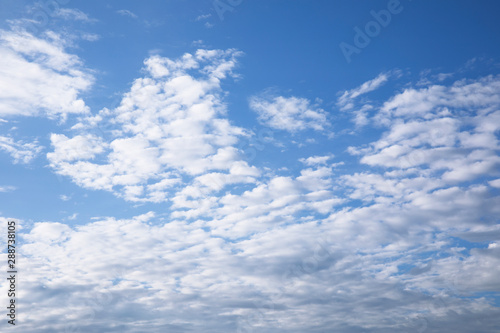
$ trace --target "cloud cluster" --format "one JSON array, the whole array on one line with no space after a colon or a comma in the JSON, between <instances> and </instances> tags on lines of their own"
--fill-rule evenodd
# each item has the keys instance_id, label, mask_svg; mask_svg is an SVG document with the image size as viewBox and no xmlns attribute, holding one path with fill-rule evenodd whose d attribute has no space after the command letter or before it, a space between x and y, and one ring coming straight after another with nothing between
<instances>
[{"instance_id":1,"label":"cloud cluster","mask_svg":"<svg viewBox=\"0 0 500 333\"><path fill-rule=\"evenodd\" d=\"M52 32L46 32L43 37L38 38L24 31L18 29L8 31L0 29L0 52L2 56L0 60L0 116L6 117L19 116L41 116L64 120L71 114L81 114L89 111L83 100L79 97L81 93L87 91L93 83L93 76L84 68L80 59L75 55L67 53L65 49L64 40L58 35Z\"/></svg>"},{"instance_id":2,"label":"cloud cluster","mask_svg":"<svg viewBox=\"0 0 500 333\"><path fill-rule=\"evenodd\" d=\"M370 122L369 117L369 113L375 111L375 106L370 101L365 98L360 98L360 97L378 89L387 83L389 79L402 77L402 72L399 70L391 70L393 71L383 72L373 79L367 81L355 88L338 93L340 95L337 99L337 106L341 111L348 112L354 115L352 119L358 129L366 125Z\"/></svg>"},{"instance_id":3,"label":"cloud cluster","mask_svg":"<svg viewBox=\"0 0 500 333\"><path fill-rule=\"evenodd\" d=\"M357 208L334 210L329 206L319 215L306 206L320 199L321 185L328 188L330 184L309 179L276 179L245 194L227 196L222 199L224 206L216 209L217 217L198 219L189 223L181 218L165 220L150 213L127 220L105 219L75 228L59 223L39 223L23 235L22 253L25 276L23 283L26 305L25 312L30 314L23 323L26 332L78 329L82 331L180 331L233 331L320 332L326 329L353 332L364 330L379 332L390 330L439 332L494 330L498 325L498 309L485 298L474 294L498 290L498 245L490 239L500 236L499 229L489 222L476 222L486 214L498 216L499 202L484 191L460 191L422 195L420 200L402 205L395 200L387 200ZM458 229L462 230L460 237L482 238L491 244L486 248L467 251L450 239L450 230L458 237ZM314 196L300 196L298 183L318 185Z\"/></svg>"},{"instance_id":4,"label":"cloud cluster","mask_svg":"<svg viewBox=\"0 0 500 333\"><path fill-rule=\"evenodd\" d=\"M71 177L76 183L87 188L111 191L129 201L148 201L159 202L167 200L173 185L183 182L202 184L206 187L218 190L226 184L252 181L258 172L241 159L239 151L234 147L240 137L249 135L247 131L231 124L225 116L226 110L220 85L222 80L231 75L240 52L233 50L198 50L194 55L186 54L179 59L173 60L154 55L144 61L146 76L135 80L129 92L124 95L120 105L113 110L103 109L97 115L84 118L72 128L83 133L70 138L57 134L50 136L54 151L47 155L51 165L59 174ZM87 134L98 128L107 128L109 136L105 138ZM213 177L198 178L209 172L213 173Z\"/></svg>"},{"instance_id":5,"label":"cloud cluster","mask_svg":"<svg viewBox=\"0 0 500 333\"><path fill-rule=\"evenodd\" d=\"M4 136L0 136L0 151L3 151L11 155L14 163L21 163L25 164L30 162L40 153L42 149L37 142L27 143L16 141L13 138Z\"/></svg>"},{"instance_id":6,"label":"cloud cluster","mask_svg":"<svg viewBox=\"0 0 500 333\"><path fill-rule=\"evenodd\" d=\"M250 100L250 108L257 113L259 121L263 124L271 128L293 132L309 129L321 131L328 127L329 122L325 111L317 106L311 104L308 99L295 97L271 96L253 96Z\"/></svg>"},{"instance_id":7,"label":"cloud cluster","mask_svg":"<svg viewBox=\"0 0 500 333\"><path fill-rule=\"evenodd\" d=\"M409 173L417 173L433 179L436 184L450 185L486 177L499 177L500 158L498 154L500 147L498 137L500 126L500 77L488 77L469 83L458 81L450 87L440 86L433 86L416 90L408 89L394 96L382 106L380 112L373 118L381 123L388 125L389 129L380 140L359 151L363 155L361 162L373 166L380 166L397 169Z\"/></svg>"}]
</instances>

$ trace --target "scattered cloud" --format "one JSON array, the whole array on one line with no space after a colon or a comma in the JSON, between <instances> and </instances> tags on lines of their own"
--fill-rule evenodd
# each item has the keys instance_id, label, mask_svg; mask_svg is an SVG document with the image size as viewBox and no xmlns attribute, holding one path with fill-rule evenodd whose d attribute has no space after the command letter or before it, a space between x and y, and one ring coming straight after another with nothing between
<instances>
[{"instance_id":1,"label":"scattered cloud","mask_svg":"<svg viewBox=\"0 0 500 333\"><path fill-rule=\"evenodd\" d=\"M325 165L330 159L334 158L334 155L328 155L324 156L313 156L306 158L301 158L299 161L303 163L308 166L321 165Z\"/></svg>"},{"instance_id":2,"label":"scattered cloud","mask_svg":"<svg viewBox=\"0 0 500 333\"><path fill-rule=\"evenodd\" d=\"M500 76L451 81L458 73L440 73L395 92L389 97L367 102L366 96L399 75L399 70L385 72L355 88L343 91L334 102L340 110L352 112L357 129L370 131L369 135L349 142L350 148L330 149L329 144L345 145L344 138L326 141L324 133L333 126L319 103L305 98L262 94L250 97L248 102L262 126L295 134L308 130L318 131L314 137L293 136L297 151L274 158L275 167L246 158L240 141L256 137L255 133L230 122L225 84L237 75L240 50L199 50L173 58L153 54L144 60L143 68L114 106L91 113L81 95L92 87L94 78L77 55L68 53L64 38L50 31L37 37L20 30L0 31L0 114L11 130L16 116L34 116L65 120L70 128L50 127L50 150L46 156L50 169L85 189L107 191L124 200L124 212L132 201L144 214L129 218L95 217L86 220L85 213L58 209L62 222L25 222L16 219L23 276L23 332L279 332L494 332L500 327L498 300L500 265L500 195ZM9 154L15 163L30 163L43 150L38 141L25 142L4 134L0 139L0 150ZM66 20L91 21L82 11L59 8L58 15ZM16 186L0 186L3 196L17 195ZM67 206L73 195L61 194L59 205ZM122 9L116 13L136 19L136 14ZM0 280L0 292L6 292L9 281ZM55 194L72 193L70 186L58 189ZM95 41L100 36L89 34L82 38ZM197 21L208 19L211 14L198 16ZM260 138L259 144L278 139ZM3 226L10 219L0 217ZM201 48L203 40L192 44Z\"/></svg>"},{"instance_id":3,"label":"scattered cloud","mask_svg":"<svg viewBox=\"0 0 500 333\"><path fill-rule=\"evenodd\" d=\"M221 80L234 75L232 71L241 52L234 50L199 50L194 54L187 54L175 60L154 55L144 61L146 76L135 80L129 92L124 95L120 105L113 110L104 109L96 116L85 118L73 128L84 131L108 124L114 125L113 136L107 141L97 136L82 134L69 138L61 134L52 134L51 139L54 151L46 155L56 173L71 177L77 184L86 188L108 190L130 201L166 201L179 183L191 181L212 190L219 189L197 178L205 173L219 174L213 178L225 184L254 181L256 171L241 159L240 152L235 147L239 137L250 135L243 129L232 125L224 116L226 112L220 89Z\"/></svg>"},{"instance_id":4,"label":"scattered cloud","mask_svg":"<svg viewBox=\"0 0 500 333\"><path fill-rule=\"evenodd\" d=\"M197 40L193 41L191 45L195 47L199 47L201 48L205 47L205 45L204 41L200 39L201 40Z\"/></svg>"},{"instance_id":5,"label":"scattered cloud","mask_svg":"<svg viewBox=\"0 0 500 333\"><path fill-rule=\"evenodd\" d=\"M0 186L0 192L9 192L13 191L17 189L15 186Z\"/></svg>"},{"instance_id":6,"label":"scattered cloud","mask_svg":"<svg viewBox=\"0 0 500 333\"><path fill-rule=\"evenodd\" d=\"M99 40L101 37L100 35L91 33L83 33L81 36L82 39L86 40L91 42Z\"/></svg>"},{"instance_id":7,"label":"scattered cloud","mask_svg":"<svg viewBox=\"0 0 500 333\"><path fill-rule=\"evenodd\" d=\"M60 199L63 201L67 201L71 200L71 196L69 195L60 195Z\"/></svg>"},{"instance_id":8,"label":"scattered cloud","mask_svg":"<svg viewBox=\"0 0 500 333\"><path fill-rule=\"evenodd\" d=\"M29 143L25 143L17 141L10 137L0 136L0 151L4 151L11 155L14 163L21 163L25 164L29 163L42 151L42 147L38 146L38 142Z\"/></svg>"},{"instance_id":9,"label":"scattered cloud","mask_svg":"<svg viewBox=\"0 0 500 333\"><path fill-rule=\"evenodd\" d=\"M435 86L418 90L409 89L397 94L384 104L374 118L389 128L380 139L361 149L350 149L351 153L361 155L361 162L371 166L376 166L394 169L391 174L420 176L427 181L431 180L435 186L449 186L486 177L499 177L500 158L497 153L500 148L497 134L500 129L500 114L498 110L500 103L498 96L500 89L498 78L486 77L467 83L462 81L456 82L449 87ZM408 184L403 184L407 190L411 188ZM464 113L464 108L470 111Z\"/></svg>"},{"instance_id":10,"label":"scattered cloud","mask_svg":"<svg viewBox=\"0 0 500 333\"><path fill-rule=\"evenodd\" d=\"M23 31L10 31L0 30L0 51L2 55L0 62L0 109L0 115L4 117L19 116L42 116L64 120L71 114L78 114L87 113L89 109L79 95L90 88L93 82L93 76L84 68L80 59L75 55L70 54L65 51L62 39L55 33L46 33L44 38L39 38Z\"/></svg>"},{"instance_id":11,"label":"scattered cloud","mask_svg":"<svg viewBox=\"0 0 500 333\"><path fill-rule=\"evenodd\" d=\"M343 111L352 109L354 106L354 100L358 97L364 94L368 93L377 89L386 83L391 75L391 72L380 73L376 78L365 82L361 85L353 89L344 91L337 101L337 104Z\"/></svg>"},{"instance_id":12,"label":"scattered cloud","mask_svg":"<svg viewBox=\"0 0 500 333\"><path fill-rule=\"evenodd\" d=\"M67 217L68 220L75 220L77 218L78 214L79 213L75 213Z\"/></svg>"},{"instance_id":13,"label":"scattered cloud","mask_svg":"<svg viewBox=\"0 0 500 333\"><path fill-rule=\"evenodd\" d=\"M377 118L378 122L387 123L391 117L399 117L408 118L418 116L434 117L447 114L450 108L460 108L470 110L470 112L480 111L492 106L496 106L500 104L500 96L497 94L500 89L500 78L497 76L488 76L478 80L459 80L455 82L450 86L436 85L418 89L412 88L405 89L402 93L396 95L392 98L384 103Z\"/></svg>"},{"instance_id":14,"label":"scattered cloud","mask_svg":"<svg viewBox=\"0 0 500 333\"><path fill-rule=\"evenodd\" d=\"M269 127L277 129L284 130L291 132L296 132L301 130L312 129L320 131L325 130L329 125L327 117L327 113L316 105L312 105L308 99L295 97L271 96L254 96L250 98L250 108L258 114L258 118L261 123Z\"/></svg>"},{"instance_id":15,"label":"scattered cloud","mask_svg":"<svg viewBox=\"0 0 500 333\"><path fill-rule=\"evenodd\" d=\"M138 17L137 15L129 10L123 9L119 10L118 9L117 13L123 16L127 16L133 18L133 19L137 19Z\"/></svg>"},{"instance_id":16,"label":"scattered cloud","mask_svg":"<svg viewBox=\"0 0 500 333\"><path fill-rule=\"evenodd\" d=\"M26 278L24 284L30 321L24 323L26 332L36 332L37 324L49 316L72 316L72 321L52 321L50 328L61 331L73 327L88 331L92 325L112 329L111 315L131 329L141 330L145 319L164 329L177 320L177 330L183 330L188 326L193 330L248 330L259 327L280 332L308 332L317 327L354 332L369 328L387 332L396 325L403 330L421 330L427 327L455 327L458 319L462 330L476 331L498 326L497 308L483 297L462 297L463 293L479 293L498 289L498 230L494 233L489 220L480 221L481 216L499 216L499 200L483 189L472 186L436 190L432 179L391 179L366 173L344 178L345 186L356 188L351 199L377 199L375 203L346 209L334 209L346 203L330 193L336 182L332 169L319 166L303 170L298 177L275 177L241 194L222 195L216 204L186 223L186 216L178 214L164 220L152 212L129 219L104 218L73 229L62 223L42 222L23 234ZM491 246L466 253L455 245L449 235L460 231L471 237L482 233ZM68 295L63 308L50 300L63 292ZM201 309L198 320L192 322L189 310L194 306ZM136 309L123 317L121 310L124 306ZM206 204L198 202L190 209L201 210ZM323 163L323 158L316 156L308 160ZM356 311L361 314L355 318L347 314ZM94 317L91 325L87 319L90 313ZM81 267L86 267L86 274L82 274ZM376 320L369 314L377 312ZM456 313L457 317L442 314Z\"/></svg>"},{"instance_id":17,"label":"scattered cloud","mask_svg":"<svg viewBox=\"0 0 500 333\"><path fill-rule=\"evenodd\" d=\"M47 316L71 317L72 321L51 321L50 329L60 331L73 329L90 330L96 325L102 330L113 330L113 317L132 330L144 330L144 319L163 329L206 331L252 330L258 327L279 332L314 332L317 327L346 332L399 330L420 331L442 329L469 331L494 330L498 325L498 309L485 294L498 289L500 230L494 217L500 216L500 199L492 190L498 187L497 168L481 169L481 175L490 181L470 184L470 177L445 177L443 173L467 165L467 172L474 174L474 166L496 158L498 147L492 137L483 140L481 135L498 132L495 100L465 118L440 112L441 102L437 101L425 118L418 112L393 115L386 131L369 145L350 149L364 164L375 168L339 175L330 163L334 155L315 155L299 159L306 166L295 176L264 176L256 169L240 161L230 139L219 152L181 162L170 171L183 176L193 174L192 180L176 187L169 215L158 216L152 212L129 219L99 218L78 228L55 222L39 222L21 235L25 241L21 247L27 274L23 284L30 320L23 323L26 333L36 332ZM116 110L107 110L102 119L129 119L130 126L117 122L117 138L108 142L90 135L53 135L54 152L48 158L56 165L98 161L101 153L114 174L122 164L132 171L128 176L140 176L141 168L157 166L158 152L151 150L147 140L165 140L168 127L146 132L142 126L154 129L144 114L158 122L158 109L180 125L186 118L165 110L175 110L200 116L194 107L218 90L220 67L231 68L218 52L201 51L175 60L159 57L146 59L147 76L136 80ZM173 88L171 81L181 77L190 80L186 87L213 85L211 89L183 95L184 89L169 89L170 95L157 87L158 82ZM247 177L253 178L244 192L229 187L226 192L217 192L229 184L244 183ZM218 119L213 108L205 110L202 124ZM487 246L466 248L457 244L458 236L461 242L485 242ZM62 293L66 294L64 309L51 300ZM210 161L209 166L189 170L188 163L205 163L206 156ZM193 321L190 312L193 306L199 309L198 320ZM160 191L171 184L154 183ZM406 159L402 157L420 151L425 153ZM204 142L214 146L208 131ZM123 306L135 309L123 316ZM425 150L441 149L428 156ZM361 314L355 318L347 314L355 312ZM229 172L223 165L231 165Z\"/></svg>"},{"instance_id":18,"label":"scattered cloud","mask_svg":"<svg viewBox=\"0 0 500 333\"><path fill-rule=\"evenodd\" d=\"M373 106L369 104L365 104L361 108L352 111L354 115L354 119L353 120L355 124L358 128L365 126L369 124L369 112L375 108Z\"/></svg>"},{"instance_id":19,"label":"scattered cloud","mask_svg":"<svg viewBox=\"0 0 500 333\"><path fill-rule=\"evenodd\" d=\"M198 21L205 20L211 17L213 15L209 13L209 14L200 15L194 20Z\"/></svg>"},{"instance_id":20,"label":"scattered cloud","mask_svg":"<svg viewBox=\"0 0 500 333\"><path fill-rule=\"evenodd\" d=\"M92 23L98 21L95 19L89 18L89 16L83 12L77 9L65 8L60 8L55 12L54 16L62 18L66 20L80 21L85 22Z\"/></svg>"}]
</instances>

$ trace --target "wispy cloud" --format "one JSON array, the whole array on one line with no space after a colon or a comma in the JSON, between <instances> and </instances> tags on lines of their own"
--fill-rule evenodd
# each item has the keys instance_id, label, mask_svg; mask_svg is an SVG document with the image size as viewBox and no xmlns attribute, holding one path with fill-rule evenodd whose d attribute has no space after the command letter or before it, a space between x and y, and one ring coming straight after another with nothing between
<instances>
[{"instance_id":1,"label":"wispy cloud","mask_svg":"<svg viewBox=\"0 0 500 333\"><path fill-rule=\"evenodd\" d=\"M68 201L71 200L71 196L67 195L60 195L60 199L64 201Z\"/></svg>"},{"instance_id":2,"label":"wispy cloud","mask_svg":"<svg viewBox=\"0 0 500 333\"><path fill-rule=\"evenodd\" d=\"M78 218L78 213L73 213L73 214L67 217L67 219L71 221L76 220L77 216Z\"/></svg>"},{"instance_id":3,"label":"wispy cloud","mask_svg":"<svg viewBox=\"0 0 500 333\"><path fill-rule=\"evenodd\" d=\"M11 155L14 163L21 163L25 164L29 163L42 151L42 147L38 146L38 142L28 143L21 142L17 141L10 137L0 136L0 151L4 151Z\"/></svg>"},{"instance_id":4,"label":"wispy cloud","mask_svg":"<svg viewBox=\"0 0 500 333\"><path fill-rule=\"evenodd\" d=\"M17 189L15 186L0 186L0 192L9 192L13 191Z\"/></svg>"},{"instance_id":5,"label":"wispy cloud","mask_svg":"<svg viewBox=\"0 0 500 333\"><path fill-rule=\"evenodd\" d=\"M364 94L368 93L377 89L383 85L387 82L391 74L389 73L381 73L375 78L371 80L365 82L361 85L353 89L344 91L340 97L338 98L337 103L342 110L348 110L354 108L354 100L358 97Z\"/></svg>"},{"instance_id":6,"label":"wispy cloud","mask_svg":"<svg viewBox=\"0 0 500 333\"><path fill-rule=\"evenodd\" d=\"M213 15L209 13L209 14L200 15L194 20L198 21L205 20L211 17Z\"/></svg>"},{"instance_id":7,"label":"wispy cloud","mask_svg":"<svg viewBox=\"0 0 500 333\"><path fill-rule=\"evenodd\" d=\"M139 17L137 15L129 10L123 9L119 10L118 9L117 13L123 16L126 16L136 19Z\"/></svg>"},{"instance_id":8,"label":"wispy cloud","mask_svg":"<svg viewBox=\"0 0 500 333\"><path fill-rule=\"evenodd\" d=\"M99 40L101 36L97 34L91 33L83 33L81 36L82 39L86 40L91 42Z\"/></svg>"},{"instance_id":9,"label":"wispy cloud","mask_svg":"<svg viewBox=\"0 0 500 333\"><path fill-rule=\"evenodd\" d=\"M65 8L60 8L55 12L54 16L62 18L66 20L69 20L86 22L90 23L97 22L97 19L90 18L87 14L77 9Z\"/></svg>"}]
</instances>

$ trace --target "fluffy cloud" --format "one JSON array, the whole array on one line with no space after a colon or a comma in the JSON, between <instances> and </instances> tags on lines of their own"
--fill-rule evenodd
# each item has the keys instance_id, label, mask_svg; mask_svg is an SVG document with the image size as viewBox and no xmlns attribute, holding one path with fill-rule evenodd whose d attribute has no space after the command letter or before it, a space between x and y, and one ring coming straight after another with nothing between
<instances>
[{"instance_id":1,"label":"fluffy cloud","mask_svg":"<svg viewBox=\"0 0 500 333\"><path fill-rule=\"evenodd\" d=\"M250 135L243 129L232 125L224 116L226 112L220 87L221 80L233 75L232 71L236 64L236 58L240 53L235 50L199 50L193 55L188 53L176 60L154 56L145 60L146 77L135 80L129 92L124 95L120 105L114 110L103 109L98 115L84 118L72 128L83 133L107 126L112 137L104 139L91 135L81 134L69 139L63 135L52 134L51 140L55 151L47 155L52 167L60 174L71 177L77 184L87 188L108 190L128 200L158 202L167 200L173 186L183 181L218 190L226 184L241 182L252 182L259 172L241 159L239 151L235 147L239 137ZM216 180L217 185L206 183L211 178ZM196 178L205 174L219 175L211 177Z\"/></svg>"},{"instance_id":2,"label":"fluffy cloud","mask_svg":"<svg viewBox=\"0 0 500 333\"><path fill-rule=\"evenodd\" d=\"M386 191L385 198L393 198L363 207L333 210L341 201L327 203L324 212L314 212L314 204L329 200L333 179L331 171L321 169L305 169L298 178L277 177L240 195L233 194L222 197L219 206L189 223L179 216L173 220L160 218L151 213L124 220L109 218L72 228L62 223L42 222L23 233L22 248L26 313L31 314L23 323L25 332L115 330L160 332L166 329L177 331L243 331L256 330L286 332L341 330L348 332L367 330L378 332L391 330L439 332L444 327L474 331L498 326L498 309L482 297L470 297L476 294L498 290L497 247L491 221L476 222L484 215L499 216L499 201L481 189L439 191L421 196L413 201L399 200L402 191ZM459 230L473 238L482 237L491 244L488 248L471 250L469 254L449 239L454 230L457 236ZM381 184L380 189L397 188L397 184ZM353 312L359 313L356 317L348 316Z\"/></svg>"},{"instance_id":3,"label":"fluffy cloud","mask_svg":"<svg viewBox=\"0 0 500 333\"><path fill-rule=\"evenodd\" d=\"M434 85L419 89L409 88L385 102L379 114L376 119L382 123L388 123L392 117L411 118L418 116L426 118L433 117L438 117L449 113L448 107L460 112L460 114L466 117L473 113L483 114L493 110L488 110L489 108L500 105L500 96L497 94L500 89L500 79L496 76L489 76L478 80L462 80L456 81L452 86Z\"/></svg>"},{"instance_id":4,"label":"fluffy cloud","mask_svg":"<svg viewBox=\"0 0 500 333\"><path fill-rule=\"evenodd\" d=\"M390 127L382 138L363 149L350 151L364 155L360 161L369 165L401 169L407 172L436 177L436 182L451 184L467 181L471 181L480 177L498 177L500 162L498 154L500 147L497 133L500 128L499 94L500 86L498 78L488 77L472 82L458 81L450 87L438 86L416 90L409 89L395 96L385 103L374 118Z\"/></svg>"},{"instance_id":5,"label":"fluffy cloud","mask_svg":"<svg viewBox=\"0 0 500 333\"><path fill-rule=\"evenodd\" d=\"M61 134L51 134L51 140L56 148L54 152L47 154L48 158L55 163L68 162L83 159L92 159L98 154L104 152L105 145L99 138L92 135L88 135L82 136L83 135L76 136L70 139Z\"/></svg>"},{"instance_id":6,"label":"fluffy cloud","mask_svg":"<svg viewBox=\"0 0 500 333\"><path fill-rule=\"evenodd\" d=\"M10 192L16 190L16 187L12 186L0 186L0 192Z\"/></svg>"},{"instance_id":7,"label":"fluffy cloud","mask_svg":"<svg viewBox=\"0 0 500 333\"><path fill-rule=\"evenodd\" d=\"M304 98L279 96L275 97L271 96L255 96L250 99L250 107L256 112L261 123L272 128L289 131L290 132L296 132L301 130L312 129L320 131L324 129L329 124L326 112L317 106L311 105L310 101Z\"/></svg>"},{"instance_id":8,"label":"fluffy cloud","mask_svg":"<svg viewBox=\"0 0 500 333\"><path fill-rule=\"evenodd\" d=\"M93 78L83 66L79 58L65 51L63 40L55 33L47 32L43 38L38 38L24 31L18 30L7 31L0 30L0 51L2 55L0 62L0 116L43 116L65 120L69 114L81 114L89 111L83 100L78 96L83 92L89 89L93 82Z\"/></svg>"},{"instance_id":9,"label":"fluffy cloud","mask_svg":"<svg viewBox=\"0 0 500 333\"><path fill-rule=\"evenodd\" d=\"M318 165L322 165L327 163L327 161L328 161L334 157L333 155L327 155L325 156L311 156L307 158L304 158L300 159L300 163L301 162L308 166Z\"/></svg>"},{"instance_id":10,"label":"fluffy cloud","mask_svg":"<svg viewBox=\"0 0 500 333\"><path fill-rule=\"evenodd\" d=\"M181 192L173 199L174 203L173 208L178 210L172 213L172 217L185 219L210 218L207 224L215 235L220 235L226 238L237 239L254 233L261 232L283 225L296 222L295 217L299 213L304 215L304 220L326 214L344 201L334 194L331 189L332 181L332 169L328 167L303 169L297 178L278 176L264 180L263 184L255 186L241 194L227 193L216 198L210 197L205 197L190 199L185 193L188 188Z\"/></svg>"}]
</instances>

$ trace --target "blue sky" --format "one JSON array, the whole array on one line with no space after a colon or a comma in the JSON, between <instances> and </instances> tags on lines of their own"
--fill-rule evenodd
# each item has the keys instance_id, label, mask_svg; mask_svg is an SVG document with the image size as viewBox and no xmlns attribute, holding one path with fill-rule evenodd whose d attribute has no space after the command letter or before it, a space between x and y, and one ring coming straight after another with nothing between
<instances>
[{"instance_id":1,"label":"blue sky","mask_svg":"<svg viewBox=\"0 0 500 333\"><path fill-rule=\"evenodd\" d=\"M0 4L0 221L17 221L21 277L17 326L1 329L23 332L491 332L499 331L500 203L500 26L496 1L369 1L242 0L96 1L54 0L37 2L2 0ZM6 302L7 282L1 282L1 297ZM6 237L1 239L4 258Z\"/></svg>"}]
</instances>

